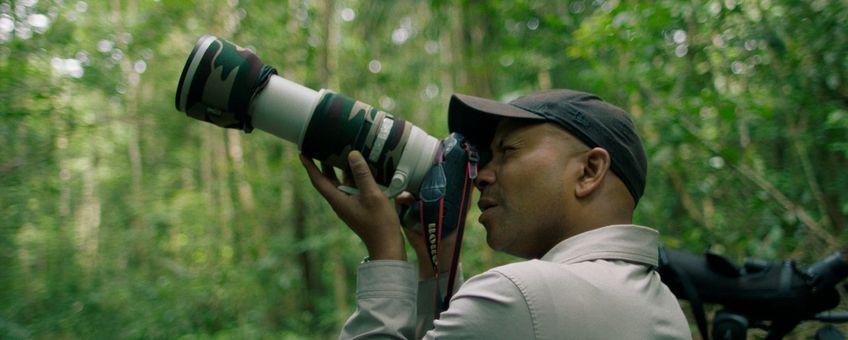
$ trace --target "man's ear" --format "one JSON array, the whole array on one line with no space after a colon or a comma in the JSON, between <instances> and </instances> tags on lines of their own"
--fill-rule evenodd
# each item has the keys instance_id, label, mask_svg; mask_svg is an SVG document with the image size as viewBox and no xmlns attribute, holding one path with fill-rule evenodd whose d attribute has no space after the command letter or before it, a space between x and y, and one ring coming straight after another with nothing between
<instances>
[{"instance_id":1,"label":"man's ear","mask_svg":"<svg viewBox=\"0 0 848 340\"><path fill-rule=\"evenodd\" d=\"M579 198L585 198L600 188L611 165L611 160L608 152L602 148L596 147L584 153L583 164L583 171L575 186L575 195Z\"/></svg>"}]
</instances>

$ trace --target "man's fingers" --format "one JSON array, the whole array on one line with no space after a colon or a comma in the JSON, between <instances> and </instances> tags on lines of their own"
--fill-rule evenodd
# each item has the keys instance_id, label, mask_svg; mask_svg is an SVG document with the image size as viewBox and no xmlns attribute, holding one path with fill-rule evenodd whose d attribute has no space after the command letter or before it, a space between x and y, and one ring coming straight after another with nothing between
<instances>
[{"instance_id":1,"label":"man's fingers","mask_svg":"<svg viewBox=\"0 0 848 340\"><path fill-rule=\"evenodd\" d=\"M405 206L409 206L416 202L414 195L407 191L403 191L395 197L395 202L400 205Z\"/></svg>"},{"instance_id":2,"label":"man's fingers","mask_svg":"<svg viewBox=\"0 0 848 340\"><path fill-rule=\"evenodd\" d=\"M339 196L344 194L337 189L336 185L321 172L312 160L301 154L300 159L306 170L312 184L332 205L339 200Z\"/></svg>"},{"instance_id":3,"label":"man's fingers","mask_svg":"<svg viewBox=\"0 0 848 340\"><path fill-rule=\"evenodd\" d=\"M351 173L354 182L360 193L377 194L382 194L376 183L376 182L372 175L367 163L362 155L359 151L351 151L348 156L348 160Z\"/></svg>"},{"instance_id":4,"label":"man's fingers","mask_svg":"<svg viewBox=\"0 0 848 340\"><path fill-rule=\"evenodd\" d=\"M352 177L353 177L351 173L350 166L349 166L344 169L342 169L343 175L343 179L341 183L344 185L353 187L355 185L352 179Z\"/></svg>"},{"instance_id":5,"label":"man's fingers","mask_svg":"<svg viewBox=\"0 0 848 340\"><path fill-rule=\"evenodd\" d=\"M322 171L325 177L331 181L334 185L334 186L338 187L339 183L340 183L338 179L337 175L333 167L330 165L322 162L321 167L322 167Z\"/></svg>"}]
</instances>

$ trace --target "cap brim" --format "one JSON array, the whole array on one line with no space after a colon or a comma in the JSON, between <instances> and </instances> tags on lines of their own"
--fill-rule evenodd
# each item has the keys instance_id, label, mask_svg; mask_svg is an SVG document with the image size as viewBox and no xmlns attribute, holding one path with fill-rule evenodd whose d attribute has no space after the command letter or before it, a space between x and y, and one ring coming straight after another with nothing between
<instances>
[{"instance_id":1,"label":"cap brim","mask_svg":"<svg viewBox=\"0 0 848 340\"><path fill-rule=\"evenodd\" d=\"M494 134L499 119L505 117L510 118L544 120L541 116L509 104L502 103L494 100L462 94L454 94L450 101L448 115L449 131L460 133L479 149L481 148L488 149Z\"/></svg>"}]
</instances>

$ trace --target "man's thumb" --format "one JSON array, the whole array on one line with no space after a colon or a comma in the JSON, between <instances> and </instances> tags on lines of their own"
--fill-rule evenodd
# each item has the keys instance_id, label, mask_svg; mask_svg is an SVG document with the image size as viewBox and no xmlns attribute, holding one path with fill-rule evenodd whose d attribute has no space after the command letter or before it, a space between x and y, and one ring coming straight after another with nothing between
<instances>
[{"instance_id":1,"label":"man's thumb","mask_svg":"<svg viewBox=\"0 0 848 340\"><path fill-rule=\"evenodd\" d=\"M366 161L363 156L359 151L354 150L349 153L348 158L349 167L355 184L361 193L373 193L374 191L379 192L379 190Z\"/></svg>"}]
</instances>

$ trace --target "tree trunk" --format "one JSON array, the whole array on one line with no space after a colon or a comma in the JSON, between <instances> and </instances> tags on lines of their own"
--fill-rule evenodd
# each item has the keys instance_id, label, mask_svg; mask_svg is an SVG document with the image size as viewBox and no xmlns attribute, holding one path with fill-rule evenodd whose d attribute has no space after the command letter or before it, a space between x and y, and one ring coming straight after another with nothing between
<instances>
[{"instance_id":1,"label":"tree trunk","mask_svg":"<svg viewBox=\"0 0 848 340\"><path fill-rule=\"evenodd\" d=\"M321 8L323 21L322 26L325 35L321 65L319 73L324 78L319 80L323 87L341 90L337 71L339 59L339 53L337 49L340 41L340 27L336 19L335 0L324 0ZM347 279L345 263L342 258L340 251L344 246L340 241L346 238L337 238L328 249L333 279L333 287L336 317L336 329L340 329L350 312Z\"/></svg>"},{"instance_id":2,"label":"tree trunk","mask_svg":"<svg viewBox=\"0 0 848 340\"><path fill-rule=\"evenodd\" d=\"M322 290L321 288L320 279L313 263L312 255L306 246L308 234L307 223L307 217L310 211L307 202L303 196L307 194L302 186L301 181L296 177L292 175L291 187L292 185L292 207L294 214L293 219L295 244L299 245L300 249L297 256L304 282L305 293L302 299L303 308L307 313L313 317L317 317L318 312L314 303L314 299L321 294Z\"/></svg>"}]
</instances>

